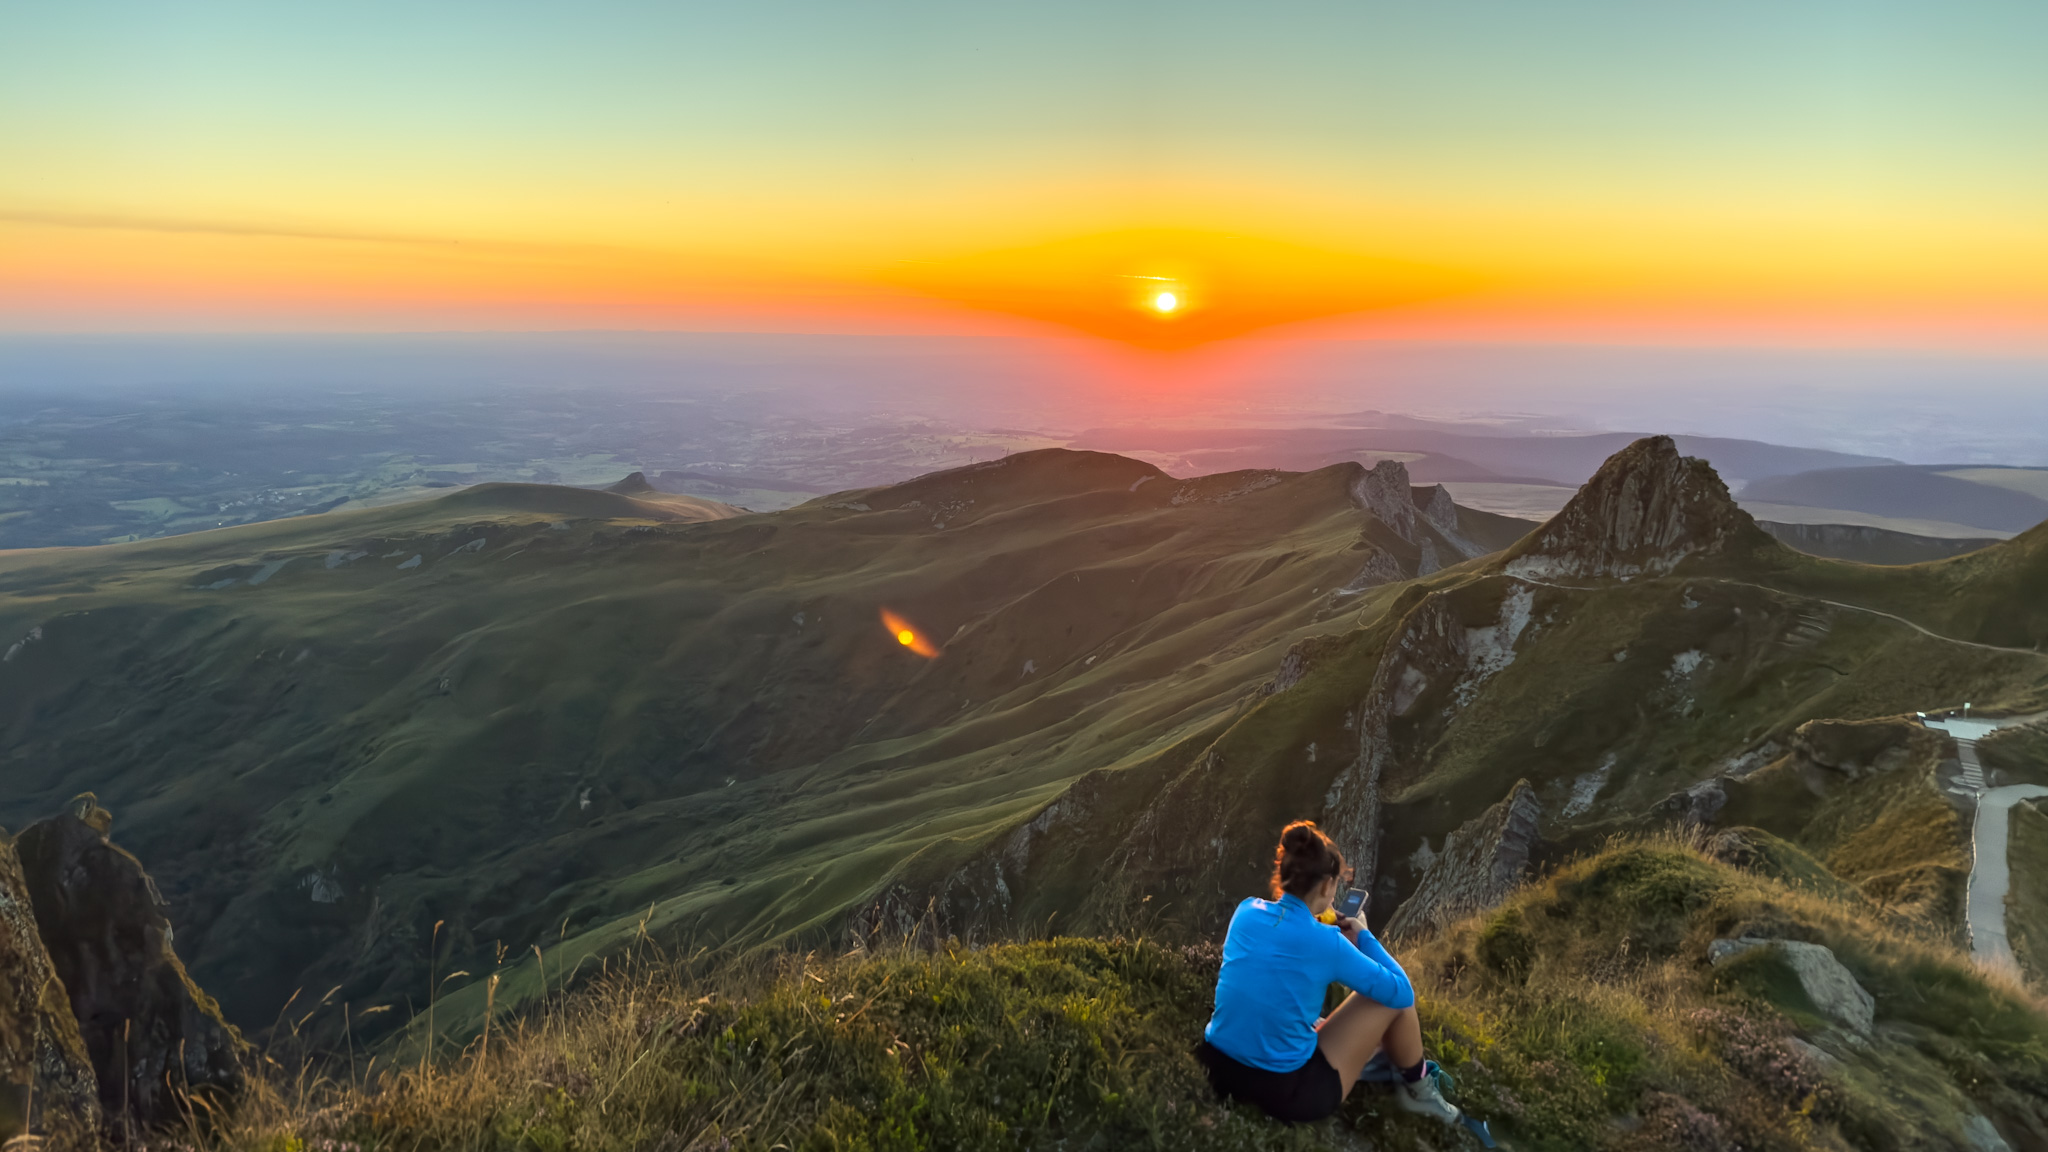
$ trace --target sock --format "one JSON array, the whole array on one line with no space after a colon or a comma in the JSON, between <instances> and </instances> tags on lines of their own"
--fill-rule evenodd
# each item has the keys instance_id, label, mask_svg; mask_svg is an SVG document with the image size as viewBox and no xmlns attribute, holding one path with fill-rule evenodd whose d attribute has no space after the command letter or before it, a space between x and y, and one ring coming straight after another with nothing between
<instances>
[{"instance_id":1,"label":"sock","mask_svg":"<svg viewBox=\"0 0 2048 1152\"><path fill-rule=\"evenodd\" d=\"M1404 1083L1417 1083L1422 1080L1427 1066L1427 1059L1416 1062L1412 1067L1399 1068L1401 1078Z\"/></svg>"}]
</instances>

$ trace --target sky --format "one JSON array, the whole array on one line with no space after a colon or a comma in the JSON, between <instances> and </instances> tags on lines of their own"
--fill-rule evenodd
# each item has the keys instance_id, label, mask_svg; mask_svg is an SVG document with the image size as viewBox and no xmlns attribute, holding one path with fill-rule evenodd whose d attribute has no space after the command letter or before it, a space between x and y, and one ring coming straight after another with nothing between
<instances>
[{"instance_id":1,"label":"sky","mask_svg":"<svg viewBox=\"0 0 2048 1152\"><path fill-rule=\"evenodd\" d=\"M2013 2L1550 0L993 3L347 3L0 2L0 332L585 330L1070 334L1119 347L1172 352L1251 337L1818 345L2040 351L2048 320L2048 4Z\"/></svg>"}]
</instances>

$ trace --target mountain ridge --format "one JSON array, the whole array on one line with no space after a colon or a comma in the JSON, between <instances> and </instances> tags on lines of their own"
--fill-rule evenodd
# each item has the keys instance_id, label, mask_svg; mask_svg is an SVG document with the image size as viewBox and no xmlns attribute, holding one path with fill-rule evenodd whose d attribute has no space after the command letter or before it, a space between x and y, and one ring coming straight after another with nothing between
<instances>
[{"instance_id":1,"label":"mountain ridge","mask_svg":"<svg viewBox=\"0 0 2048 1152\"><path fill-rule=\"evenodd\" d=\"M632 515L560 518L557 494L499 490L89 552L0 557L0 700L0 769L25 785L0 803L11 822L91 785L115 807L176 908L193 971L235 1018L264 1021L297 985L339 985L354 1004L397 1003L426 977L432 941L447 972L505 945L541 944L551 973L606 955L644 931L711 942L831 941L903 924L980 940L1056 921L1079 930L1113 923L1147 895L1163 929L1205 935L1236 893L1254 890L1277 822L1316 813L1342 834L1384 918L1410 895L1441 841L1524 779L1544 814L1536 861L1609 828L1652 819L1664 797L1784 755L1794 729L1816 716L1889 716L1955 693L1980 702L2039 691L2027 655L1968 652L1873 613L1895 610L1960 635L2048 636L2025 597L2047 555L2040 532L1955 560L1890 571L1805 558L1762 536L1670 444L1650 444L1538 545L1467 555L1518 527L1453 507L1392 464L1174 479L1142 461L1052 449L821 498L784 512L687 524L652 516L617 492L559 497ZM1534 555L1593 557L1583 588L1536 584L1505 569ZM880 624L888 607L931 636L937 659L906 652ZM443 1023L480 1019L484 988L450 986ZM535 995L541 971L509 968L498 1003ZM1622 500L1637 473L1663 479Z\"/></svg>"}]
</instances>

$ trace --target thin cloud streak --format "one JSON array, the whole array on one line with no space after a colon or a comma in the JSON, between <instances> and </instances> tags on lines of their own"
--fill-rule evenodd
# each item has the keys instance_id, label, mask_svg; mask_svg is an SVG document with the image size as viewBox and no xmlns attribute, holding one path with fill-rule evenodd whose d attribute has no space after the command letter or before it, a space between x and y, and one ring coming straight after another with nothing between
<instances>
[{"instance_id":1,"label":"thin cloud streak","mask_svg":"<svg viewBox=\"0 0 2048 1152\"><path fill-rule=\"evenodd\" d=\"M533 245L516 245L439 237L189 219L36 210L0 209L0 223L88 230L135 231L162 233L293 239L332 242L365 243L419 247L488 249L529 248Z\"/></svg>"}]
</instances>

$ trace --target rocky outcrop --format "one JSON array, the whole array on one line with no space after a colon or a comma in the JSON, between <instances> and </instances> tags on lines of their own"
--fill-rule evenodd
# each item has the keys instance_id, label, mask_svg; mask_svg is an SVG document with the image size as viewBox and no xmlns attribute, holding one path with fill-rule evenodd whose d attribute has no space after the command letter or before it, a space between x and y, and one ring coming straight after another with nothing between
<instances>
[{"instance_id":1,"label":"rocky outcrop","mask_svg":"<svg viewBox=\"0 0 2048 1152\"><path fill-rule=\"evenodd\" d=\"M1679 823L1690 826L1711 826L1728 803L1727 787L1722 778L1716 777L1692 785L1681 791L1667 796L1654 807L1653 812L1659 816L1676 819Z\"/></svg>"},{"instance_id":2,"label":"rocky outcrop","mask_svg":"<svg viewBox=\"0 0 2048 1152\"><path fill-rule=\"evenodd\" d=\"M1391 938L1422 935L1460 918L1489 909L1507 897L1524 878L1537 838L1542 806L1528 780L1517 781L1509 795L1448 835L1443 848L1419 881L1415 890L1390 919L1384 934Z\"/></svg>"},{"instance_id":3,"label":"rocky outcrop","mask_svg":"<svg viewBox=\"0 0 2048 1152\"><path fill-rule=\"evenodd\" d=\"M241 1037L222 1019L217 1005L194 985L172 948L172 931L161 895L136 858L108 840L113 817L88 792L74 800L63 813L27 828L16 841L31 908L55 974L60 980L97 1077L101 1104L111 1114L124 1108L138 1126L146 1128L184 1119L183 1092L226 1099L238 1095L244 1083Z\"/></svg>"},{"instance_id":4,"label":"rocky outcrop","mask_svg":"<svg viewBox=\"0 0 2048 1152\"><path fill-rule=\"evenodd\" d=\"M97 1086L90 1060L67 999L45 949L29 903L28 887L13 844L0 832L0 1144L28 1130L31 1101L46 1121L75 1122L90 1128L97 1120Z\"/></svg>"},{"instance_id":5,"label":"rocky outcrop","mask_svg":"<svg viewBox=\"0 0 2048 1152\"><path fill-rule=\"evenodd\" d=\"M1718 966L1745 953L1762 948L1775 950L1796 977L1807 997L1824 1016L1861 1034L1868 1034L1874 1021L1874 999L1827 947L1811 943L1745 936L1712 940L1708 950L1709 963Z\"/></svg>"},{"instance_id":6,"label":"rocky outcrop","mask_svg":"<svg viewBox=\"0 0 2048 1152\"><path fill-rule=\"evenodd\" d=\"M1516 645L1532 621L1534 593L1527 585L1511 585L1501 600L1497 622L1483 628L1468 627L1448 596L1440 592L1424 596L1404 618L1382 653L1369 688L1356 709L1357 755L1334 776L1325 797L1321 824L1355 865L1358 885L1372 890L1381 835L1381 781L1394 757L1392 722L1409 715L1434 691L1453 710L1470 702L1484 683L1514 662Z\"/></svg>"},{"instance_id":7,"label":"rocky outcrop","mask_svg":"<svg viewBox=\"0 0 2048 1152\"><path fill-rule=\"evenodd\" d=\"M1352 495L1361 507L1374 515L1403 541L1413 542L1416 510L1405 465L1398 461L1382 460L1371 469L1363 472L1353 484Z\"/></svg>"},{"instance_id":8,"label":"rocky outcrop","mask_svg":"<svg viewBox=\"0 0 2048 1152\"><path fill-rule=\"evenodd\" d=\"M1705 461L1680 455L1669 436L1642 438L1608 459L1563 510L1509 552L1508 573L1546 579L1572 577L1626 579L1669 572L1685 559L1718 553L1747 533L1761 536L1750 517L1735 504L1722 480Z\"/></svg>"},{"instance_id":9,"label":"rocky outcrop","mask_svg":"<svg viewBox=\"0 0 2048 1152\"><path fill-rule=\"evenodd\" d=\"M1364 561L1352 579L1332 593L1334 599L1356 595L1370 589L1410 578L1410 574L1403 569L1398 559L1386 550L1376 545L1367 544L1364 549Z\"/></svg>"},{"instance_id":10,"label":"rocky outcrop","mask_svg":"<svg viewBox=\"0 0 2048 1152\"><path fill-rule=\"evenodd\" d=\"M1791 750L1804 762L1854 780L1937 759L1945 737L1903 717L1858 721L1826 719L1807 721L1794 731Z\"/></svg>"},{"instance_id":11,"label":"rocky outcrop","mask_svg":"<svg viewBox=\"0 0 2048 1152\"><path fill-rule=\"evenodd\" d=\"M1419 517L1437 532L1457 554L1451 563L1483 555L1487 550L1466 537L1460 529L1457 506L1446 488L1440 484L1413 490L1413 500Z\"/></svg>"}]
</instances>

